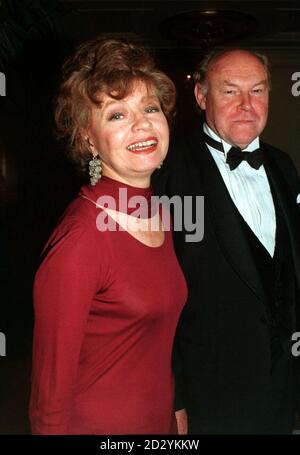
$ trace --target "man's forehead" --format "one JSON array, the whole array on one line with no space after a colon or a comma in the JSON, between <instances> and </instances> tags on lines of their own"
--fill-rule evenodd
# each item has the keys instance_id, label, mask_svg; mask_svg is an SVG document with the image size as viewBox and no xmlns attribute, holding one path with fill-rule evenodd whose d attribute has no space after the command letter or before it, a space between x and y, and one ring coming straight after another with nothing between
<instances>
[{"instance_id":1,"label":"man's forehead","mask_svg":"<svg viewBox=\"0 0 300 455\"><path fill-rule=\"evenodd\" d=\"M257 60L253 60L252 62L242 62L238 63L230 62L224 62L220 61L208 69L207 75L207 79L222 81L229 83L233 83L244 82L244 81L256 83L263 82L267 83L268 79L266 68Z\"/></svg>"},{"instance_id":2,"label":"man's forehead","mask_svg":"<svg viewBox=\"0 0 300 455\"><path fill-rule=\"evenodd\" d=\"M262 62L256 56L244 51L233 51L222 55L209 63L208 68L208 73L223 72L227 71L230 72L243 72L249 71L249 67L254 71L258 71L267 72Z\"/></svg>"}]
</instances>

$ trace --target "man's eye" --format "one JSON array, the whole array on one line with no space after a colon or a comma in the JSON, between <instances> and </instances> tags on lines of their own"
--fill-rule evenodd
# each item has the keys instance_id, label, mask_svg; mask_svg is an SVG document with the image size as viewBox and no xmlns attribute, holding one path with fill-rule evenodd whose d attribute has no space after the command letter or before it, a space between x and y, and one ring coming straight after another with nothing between
<instances>
[{"instance_id":1,"label":"man's eye","mask_svg":"<svg viewBox=\"0 0 300 455\"><path fill-rule=\"evenodd\" d=\"M256 88L258 89L253 89L253 93L262 93L263 91L263 89L261 88Z\"/></svg>"},{"instance_id":2,"label":"man's eye","mask_svg":"<svg viewBox=\"0 0 300 455\"><path fill-rule=\"evenodd\" d=\"M234 94L235 92L235 90L225 90L225 93L228 94Z\"/></svg>"},{"instance_id":3,"label":"man's eye","mask_svg":"<svg viewBox=\"0 0 300 455\"><path fill-rule=\"evenodd\" d=\"M109 120L119 120L123 118L125 116L120 112L116 112L114 113L109 116Z\"/></svg>"},{"instance_id":4,"label":"man's eye","mask_svg":"<svg viewBox=\"0 0 300 455\"><path fill-rule=\"evenodd\" d=\"M146 108L145 111L145 112L149 113L153 113L161 111L159 110L161 109L157 106L150 106Z\"/></svg>"}]
</instances>

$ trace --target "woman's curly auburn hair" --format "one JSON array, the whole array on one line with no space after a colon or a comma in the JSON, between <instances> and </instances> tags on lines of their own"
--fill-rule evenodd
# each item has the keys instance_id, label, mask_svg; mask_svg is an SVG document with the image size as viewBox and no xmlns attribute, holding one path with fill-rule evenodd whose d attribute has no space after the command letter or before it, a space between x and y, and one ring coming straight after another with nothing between
<instances>
[{"instance_id":1,"label":"woman's curly auburn hair","mask_svg":"<svg viewBox=\"0 0 300 455\"><path fill-rule=\"evenodd\" d=\"M55 100L55 118L57 130L57 136L68 140L69 157L79 165L82 170L86 168L87 162L91 154L84 134L90 123L92 108L96 106L101 109L101 94L106 94L116 99L122 99L131 93L134 82L143 81L149 88L154 90L170 126L175 113L176 91L174 84L164 73L156 68L154 60L142 46L134 44L122 39L106 39L101 37L85 43L78 47L73 55L63 65L62 81Z\"/></svg>"}]
</instances>

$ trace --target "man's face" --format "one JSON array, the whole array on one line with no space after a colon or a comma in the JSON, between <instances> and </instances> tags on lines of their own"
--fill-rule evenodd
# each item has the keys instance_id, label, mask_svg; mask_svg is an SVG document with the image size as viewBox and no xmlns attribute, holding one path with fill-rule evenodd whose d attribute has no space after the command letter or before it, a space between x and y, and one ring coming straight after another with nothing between
<instances>
[{"instance_id":1,"label":"man's face","mask_svg":"<svg viewBox=\"0 0 300 455\"><path fill-rule=\"evenodd\" d=\"M203 88L198 83L195 88L195 95L198 103L201 109L205 110L206 120L211 129L217 133L220 137L230 144L244 149L255 137L259 136L265 127L267 121L269 92L268 77L265 68L257 58L245 51L233 51L225 54L211 64L208 68L206 86L203 94Z\"/></svg>"}]
</instances>

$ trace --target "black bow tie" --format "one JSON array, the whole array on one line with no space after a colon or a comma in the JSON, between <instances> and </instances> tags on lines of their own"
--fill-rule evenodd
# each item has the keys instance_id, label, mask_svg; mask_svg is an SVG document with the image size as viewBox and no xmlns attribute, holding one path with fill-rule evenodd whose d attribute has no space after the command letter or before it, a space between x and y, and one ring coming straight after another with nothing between
<instances>
[{"instance_id":1,"label":"black bow tie","mask_svg":"<svg viewBox=\"0 0 300 455\"><path fill-rule=\"evenodd\" d=\"M264 155L262 146L259 148L251 152L246 152L237 147L231 147L227 154L226 164L227 162L231 171L238 167L240 163L245 159L252 168L258 169L263 163ZM209 145L218 150L224 153L223 146L221 142L215 140L209 136L204 133L205 137L205 142Z\"/></svg>"},{"instance_id":2,"label":"black bow tie","mask_svg":"<svg viewBox=\"0 0 300 455\"><path fill-rule=\"evenodd\" d=\"M231 171L238 167L242 160L246 160L251 167L258 169L263 163L263 149L259 148L251 152L242 151L240 148L232 147L227 154L226 162L227 162Z\"/></svg>"}]
</instances>

